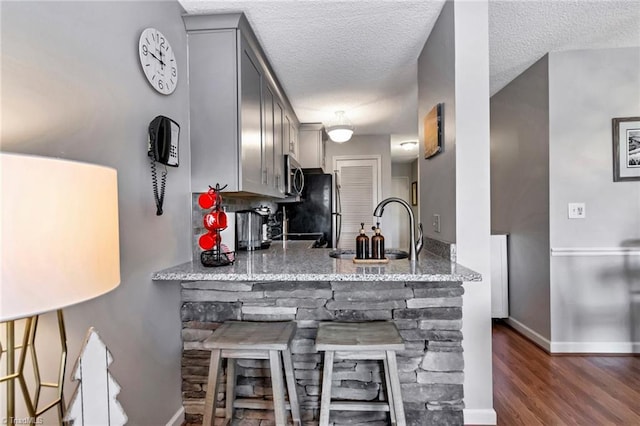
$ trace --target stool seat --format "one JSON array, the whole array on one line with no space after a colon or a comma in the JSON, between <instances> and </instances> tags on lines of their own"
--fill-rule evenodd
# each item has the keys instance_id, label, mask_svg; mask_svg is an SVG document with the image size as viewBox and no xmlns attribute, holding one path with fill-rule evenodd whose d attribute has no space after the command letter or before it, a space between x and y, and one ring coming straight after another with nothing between
<instances>
[{"instance_id":1,"label":"stool seat","mask_svg":"<svg viewBox=\"0 0 640 426\"><path fill-rule=\"evenodd\" d=\"M213 426L214 422L216 400L218 392L218 377L221 372L221 363L224 358L227 362L226 399L225 410L225 425L230 425L233 420L233 408L268 409L273 407L276 426L286 425L286 410L290 410L294 425L301 425L301 419L292 359L289 345L296 331L296 324L292 322L249 322L231 321L223 323L202 345L211 351L211 357L206 392L203 425ZM269 360L273 393L273 400L236 399L236 359L264 359ZM285 401L285 384L283 380L283 366L286 386L289 401Z\"/></svg>"},{"instance_id":2,"label":"stool seat","mask_svg":"<svg viewBox=\"0 0 640 426\"><path fill-rule=\"evenodd\" d=\"M296 329L295 323L289 322L236 322L230 321L223 324L204 342L203 346L208 349L230 349L273 350L277 350L281 351L287 349L295 333Z\"/></svg>"},{"instance_id":3,"label":"stool seat","mask_svg":"<svg viewBox=\"0 0 640 426\"><path fill-rule=\"evenodd\" d=\"M403 340L394 324L390 322L382 321L377 322L356 323L338 322L319 323L316 341L316 349L319 351L369 351L404 350L405 346Z\"/></svg>"},{"instance_id":4,"label":"stool seat","mask_svg":"<svg viewBox=\"0 0 640 426\"><path fill-rule=\"evenodd\" d=\"M405 426L406 422L397 365L396 350L405 350L405 345L397 328L393 322L387 321L374 321L370 322L324 322L319 324L315 346L316 350L325 352L323 370L319 426L329 426L330 410L355 411L389 411L391 424L395 426ZM364 402L360 401L332 401L331 396L333 365L335 359L366 360L375 360L382 361L385 377L387 401Z\"/></svg>"}]
</instances>

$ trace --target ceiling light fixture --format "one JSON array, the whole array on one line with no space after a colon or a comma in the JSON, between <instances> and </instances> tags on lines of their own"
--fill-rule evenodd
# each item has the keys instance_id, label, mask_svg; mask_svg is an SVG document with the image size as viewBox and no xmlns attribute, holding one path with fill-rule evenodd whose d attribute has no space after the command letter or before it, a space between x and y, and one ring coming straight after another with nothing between
<instances>
[{"instance_id":1,"label":"ceiling light fixture","mask_svg":"<svg viewBox=\"0 0 640 426\"><path fill-rule=\"evenodd\" d=\"M400 143L400 145L404 151L410 151L417 147L417 142L415 141L407 141Z\"/></svg>"},{"instance_id":2,"label":"ceiling light fixture","mask_svg":"<svg viewBox=\"0 0 640 426\"><path fill-rule=\"evenodd\" d=\"M330 138L334 142L339 143L343 143L351 139L354 131L354 127L345 115L344 111L337 111L336 114L335 123L327 127L326 130Z\"/></svg>"}]
</instances>

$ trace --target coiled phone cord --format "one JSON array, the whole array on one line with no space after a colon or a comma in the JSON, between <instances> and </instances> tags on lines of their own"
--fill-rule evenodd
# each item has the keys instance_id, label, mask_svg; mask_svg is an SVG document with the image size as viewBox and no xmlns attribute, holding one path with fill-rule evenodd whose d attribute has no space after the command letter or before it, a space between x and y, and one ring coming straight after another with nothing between
<instances>
[{"instance_id":1,"label":"coiled phone cord","mask_svg":"<svg viewBox=\"0 0 640 426\"><path fill-rule=\"evenodd\" d=\"M166 183L167 172L166 165L161 175L161 179L160 190L158 190L158 178L157 174L156 163L152 155L150 158L153 187L155 202L157 208L156 215L161 216L163 212L162 208L164 200Z\"/></svg>"}]
</instances>

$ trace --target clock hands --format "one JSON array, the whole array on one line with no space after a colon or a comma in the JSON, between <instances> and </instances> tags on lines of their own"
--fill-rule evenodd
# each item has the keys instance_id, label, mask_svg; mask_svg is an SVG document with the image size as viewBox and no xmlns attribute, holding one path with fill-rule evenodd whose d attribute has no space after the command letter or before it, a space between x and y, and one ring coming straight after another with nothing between
<instances>
[{"instance_id":1,"label":"clock hands","mask_svg":"<svg viewBox=\"0 0 640 426\"><path fill-rule=\"evenodd\" d=\"M161 66L163 69L166 64L162 61L162 59L157 57L157 56L150 52L149 52L151 56L160 62ZM162 57L162 53L160 51L160 57Z\"/></svg>"}]
</instances>

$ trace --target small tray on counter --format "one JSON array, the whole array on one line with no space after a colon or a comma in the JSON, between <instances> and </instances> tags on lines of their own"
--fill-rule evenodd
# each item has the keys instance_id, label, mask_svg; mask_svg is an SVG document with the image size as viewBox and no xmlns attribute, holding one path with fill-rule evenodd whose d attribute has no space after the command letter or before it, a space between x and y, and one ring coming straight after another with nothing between
<instances>
[{"instance_id":1,"label":"small tray on counter","mask_svg":"<svg viewBox=\"0 0 640 426\"><path fill-rule=\"evenodd\" d=\"M389 263L389 259L388 258L380 259L359 259L353 258L353 263L356 264L384 264Z\"/></svg>"}]
</instances>

